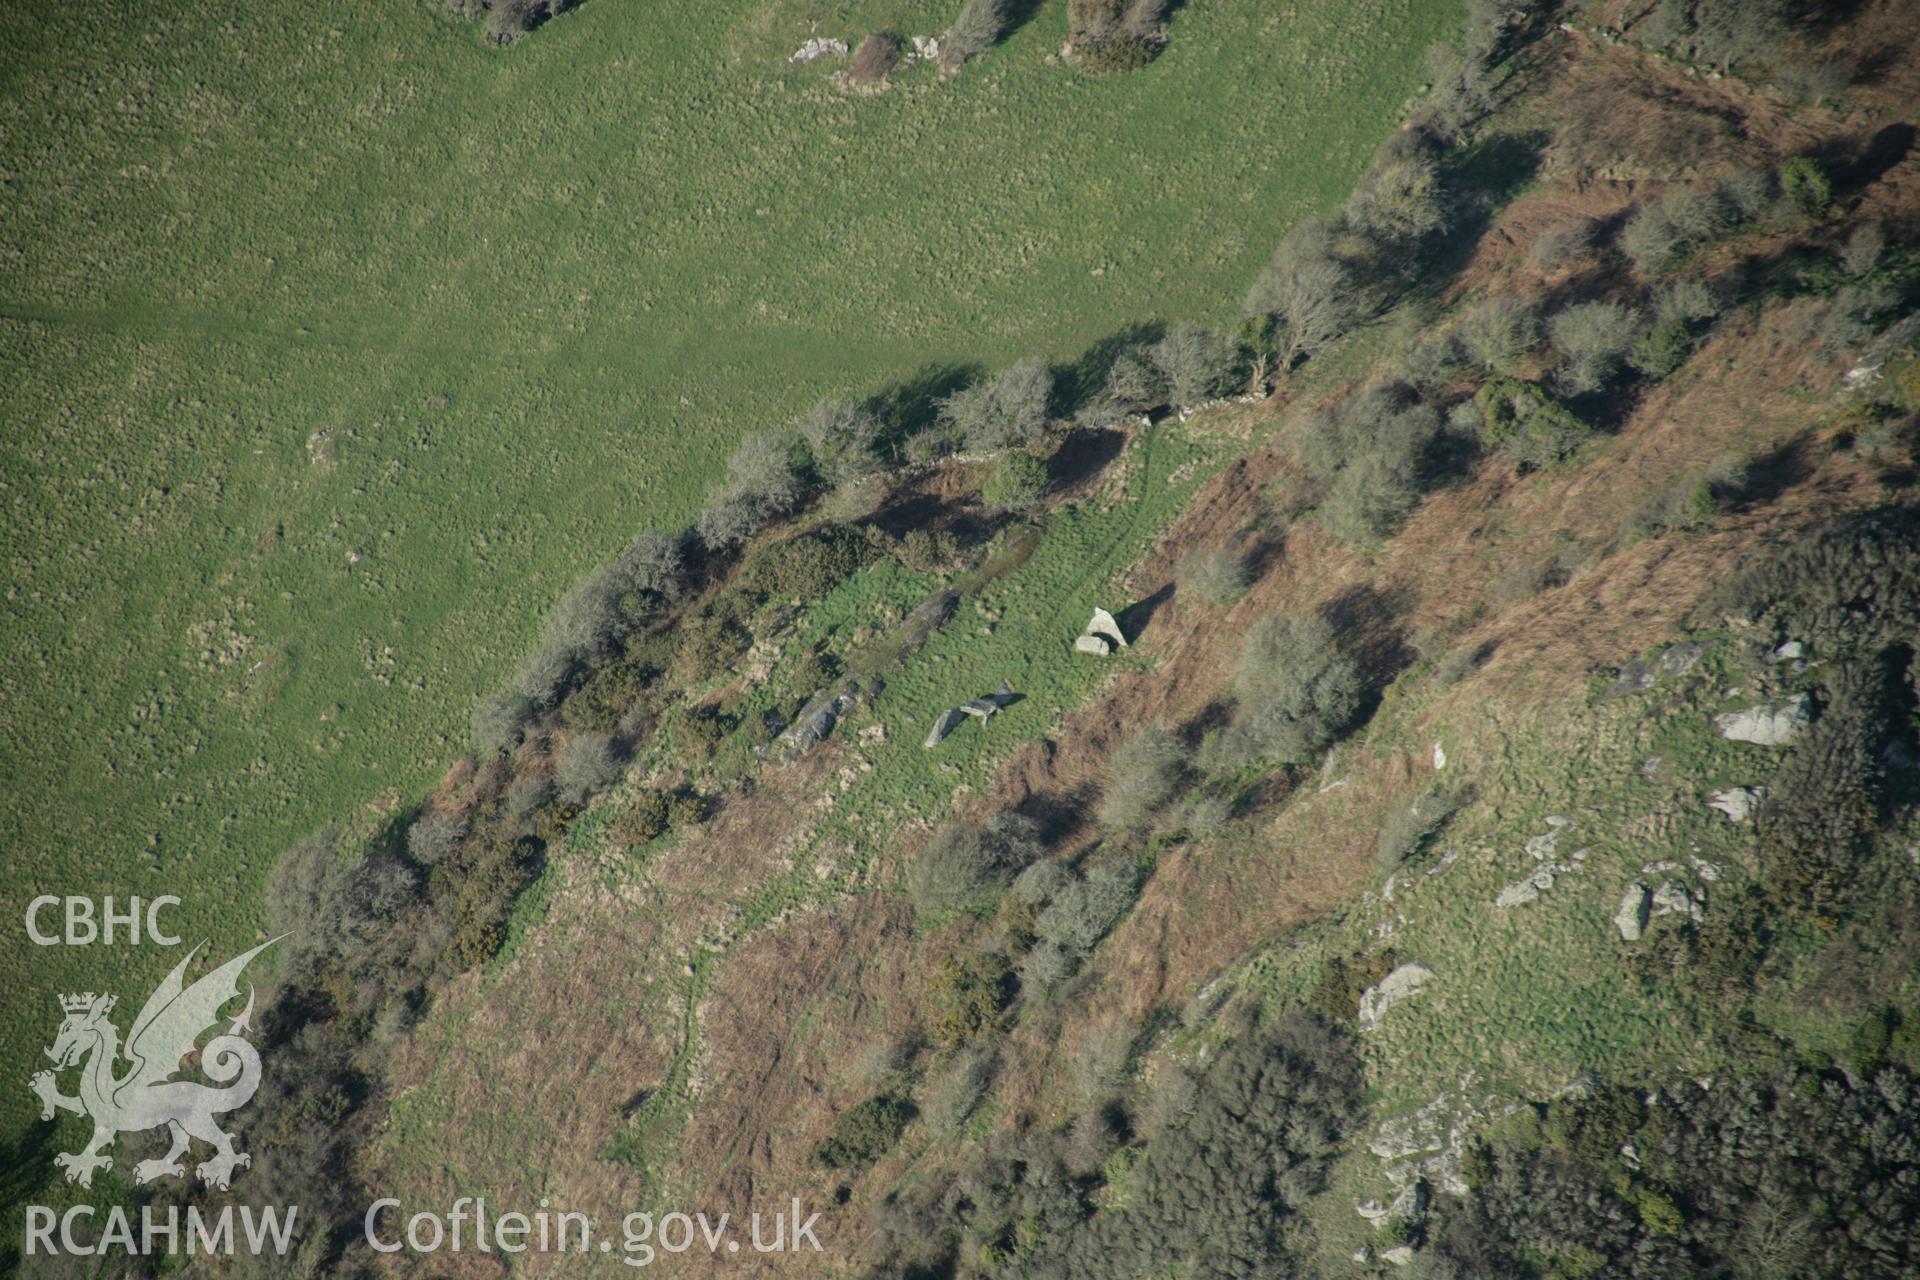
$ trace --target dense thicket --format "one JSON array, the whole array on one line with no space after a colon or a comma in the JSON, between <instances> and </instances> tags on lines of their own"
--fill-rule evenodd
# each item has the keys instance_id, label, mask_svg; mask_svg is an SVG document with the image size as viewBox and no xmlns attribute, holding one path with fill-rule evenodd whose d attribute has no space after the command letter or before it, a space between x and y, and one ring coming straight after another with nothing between
<instances>
[{"instance_id":1,"label":"dense thicket","mask_svg":"<svg viewBox=\"0 0 1920 1280\"><path fill-rule=\"evenodd\" d=\"M1283 1015L1252 1025L1196 1071L1173 1070L1155 1082L1157 1119L1150 1139L1125 1141L1133 1122L1123 1114L1094 1115L1118 1138L1104 1163L1087 1172L1073 1172L1074 1131L1015 1144L959 1177L937 1204L896 1206L894 1224L902 1253L925 1255L925 1233L943 1241L966 1275L1099 1280L1120 1276L1175 1275L1218 1278L1289 1275L1288 1220L1323 1185L1330 1160L1359 1113L1361 1078L1357 1061L1345 1039L1306 1015Z\"/></svg>"},{"instance_id":2,"label":"dense thicket","mask_svg":"<svg viewBox=\"0 0 1920 1280\"><path fill-rule=\"evenodd\" d=\"M1920 1136L1920 1088L1906 1070L1885 1066L1869 1079L1802 1072L1671 1085L1644 1101L1636 1093L1608 1090L1549 1106L1537 1131L1526 1140L1495 1142L1469 1160L1475 1193L1466 1201L1442 1200L1433 1250L1444 1263L1430 1274L1466 1276L1626 1275L1829 1278L1920 1274Z\"/></svg>"}]
</instances>

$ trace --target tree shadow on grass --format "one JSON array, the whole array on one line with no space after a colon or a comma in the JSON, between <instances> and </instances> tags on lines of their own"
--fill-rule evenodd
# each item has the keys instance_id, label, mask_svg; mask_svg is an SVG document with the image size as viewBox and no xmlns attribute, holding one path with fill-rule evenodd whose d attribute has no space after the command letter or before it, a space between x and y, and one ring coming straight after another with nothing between
<instances>
[{"instance_id":1,"label":"tree shadow on grass","mask_svg":"<svg viewBox=\"0 0 1920 1280\"><path fill-rule=\"evenodd\" d=\"M864 405L885 424L886 430L880 442L881 454L898 461L908 439L934 425L938 418L940 401L982 376L984 369L978 364L930 363L903 380L869 397Z\"/></svg>"},{"instance_id":2,"label":"tree shadow on grass","mask_svg":"<svg viewBox=\"0 0 1920 1280\"><path fill-rule=\"evenodd\" d=\"M1114 362L1124 352L1131 348L1156 342L1165 336L1165 325L1157 321L1144 321L1129 324L1098 340L1073 361L1053 366L1054 384L1051 412L1058 417L1070 417L1091 406L1104 389Z\"/></svg>"}]
</instances>

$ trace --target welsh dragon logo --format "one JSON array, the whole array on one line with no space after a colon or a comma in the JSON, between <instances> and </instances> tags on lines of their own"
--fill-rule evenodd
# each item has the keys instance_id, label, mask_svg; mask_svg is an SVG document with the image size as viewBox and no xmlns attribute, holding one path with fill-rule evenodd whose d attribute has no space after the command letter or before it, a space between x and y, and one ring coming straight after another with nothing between
<instances>
[{"instance_id":1,"label":"welsh dragon logo","mask_svg":"<svg viewBox=\"0 0 1920 1280\"><path fill-rule=\"evenodd\" d=\"M245 1008L200 1050L200 1070L220 1088L173 1078L201 1035L221 1021L220 1008L239 996L238 981L248 963L278 938L249 950L187 986L182 978L199 945L153 991L131 1026L123 1049L118 1029L107 1017L117 1002L113 996L90 993L60 997L64 1017L53 1045L45 1051L58 1071L81 1065L77 1096L60 1094L54 1071L42 1070L31 1077L30 1086L43 1102L42 1120L53 1119L57 1108L92 1118L95 1130L84 1150L55 1156L68 1181L89 1187L95 1170L111 1167L112 1157L104 1152L118 1133L167 1126L173 1144L164 1157L137 1162L133 1173L140 1184L162 1176L185 1176L182 1161L194 1138L212 1146L216 1154L198 1165L198 1176L212 1188L227 1189L234 1170L250 1164L250 1156L234 1150L232 1137L216 1124L215 1117L242 1107L254 1096L262 1076L259 1054L247 1040L254 1003L250 984ZM117 1075L122 1056L132 1065Z\"/></svg>"}]
</instances>

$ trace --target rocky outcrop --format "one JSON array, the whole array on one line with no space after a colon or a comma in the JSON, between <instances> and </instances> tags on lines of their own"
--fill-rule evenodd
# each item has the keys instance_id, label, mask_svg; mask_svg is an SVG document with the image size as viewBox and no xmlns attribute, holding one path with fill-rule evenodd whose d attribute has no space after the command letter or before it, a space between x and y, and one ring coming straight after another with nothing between
<instances>
[{"instance_id":1,"label":"rocky outcrop","mask_svg":"<svg viewBox=\"0 0 1920 1280\"><path fill-rule=\"evenodd\" d=\"M1564 861L1548 861L1556 855L1558 843L1563 834L1575 826L1573 820L1562 815L1549 815L1545 820L1549 831L1528 839L1522 847L1528 855L1545 864L1524 878L1502 888L1495 900L1496 907L1509 908L1536 900L1541 893L1552 888L1558 877L1582 871L1588 848L1575 849Z\"/></svg>"},{"instance_id":2,"label":"rocky outcrop","mask_svg":"<svg viewBox=\"0 0 1920 1280\"><path fill-rule=\"evenodd\" d=\"M1757 812L1766 792L1765 787L1750 786L1721 789L1710 793L1709 806L1721 812L1734 822L1745 822L1750 820Z\"/></svg>"},{"instance_id":3,"label":"rocky outcrop","mask_svg":"<svg viewBox=\"0 0 1920 1280\"><path fill-rule=\"evenodd\" d=\"M805 63L829 56L845 56L849 50L848 44L843 40L824 38L813 38L808 40L794 53L789 58L789 63Z\"/></svg>"},{"instance_id":4,"label":"rocky outcrop","mask_svg":"<svg viewBox=\"0 0 1920 1280\"><path fill-rule=\"evenodd\" d=\"M1786 702L1776 705L1761 705L1716 716L1714 722L1722 737L1731 740L1767 746L1785 745L1795 739L1811 722L1811 705L1807 695L1802 694Z\"/></svg>"}]
</instances>

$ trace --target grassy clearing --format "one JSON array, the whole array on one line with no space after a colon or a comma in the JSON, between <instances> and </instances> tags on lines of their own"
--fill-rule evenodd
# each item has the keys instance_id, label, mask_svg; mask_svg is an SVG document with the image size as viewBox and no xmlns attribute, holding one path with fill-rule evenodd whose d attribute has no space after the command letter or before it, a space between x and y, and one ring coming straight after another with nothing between
<instances>
[{"instance_id":1,"label":"grassy clearing","mask_svg":"<svg viewBox=\"0 0 1920 1280\"><path fill-rule=\"evenodd\" d=\"M881 96L848 97L784 59L817 18L821 33L939 29L950 5L626 4L595 0L508 52L426 3L391 8L59 6L0 15L8 199L0 213L0 456L12 566L0 660L8 754L9 912L32 890L182 893L182 931L230 949L253 935L257 889L273 855L320 821L381 822L454 755L471 698L499 681L562 588L640 525L682 522L737 435L828 392L871 391L922 370L1036 354L1063 357L1142 315L1225 316L1281 228L1339 199L1416 84L1418 56L1456 17L1442 0L1371 0L1336 11L1230 2L1182 10L1168 54L1134 75L1090 79L1052 62L1063 15L1050 3L956 81L916 68ZM122 990L159 976L165 956L12 948L5 966L15 985ZM26 1054L45 1037L45 1009L10 1014L7 1041Z\"/></svg>"}]
</instances>

